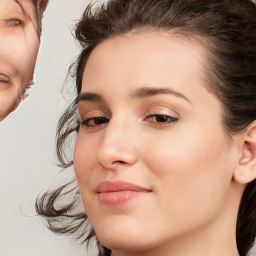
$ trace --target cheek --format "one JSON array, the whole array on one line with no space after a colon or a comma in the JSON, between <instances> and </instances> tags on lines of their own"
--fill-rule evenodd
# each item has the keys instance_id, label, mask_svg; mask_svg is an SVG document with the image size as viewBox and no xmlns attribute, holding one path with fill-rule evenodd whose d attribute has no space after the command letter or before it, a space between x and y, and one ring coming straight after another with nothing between
<instances>
[{"instance_id":1,"label":"cheek","mask_svg":"<svg viewBox=\"0 0 256 256\"><path fill-rule=\"evenodd\" d=\"M33 75L36 60L39 47L39 40L36 33L35 29L31 30L25 30L18 33L10 33L2 38L0 44L0 54L2 54L6 60L17 68L18 74L17 80L15 83L15 85L21 94L23 94L29 82Z\"/></svg>"},{"instance_id":2,"label":"cheek","mask_svg":"<svg viewBox=\"0 0 256 256\"><path fill-rule=\"evenodd\" d=\"M95 156L94 151L95 153L95 148L93 144L88 139L84 137L82 133L79 133L76 142L74 150L74 154L73 158L74 164L74 168L76 176L80 189L81 190L86 189L92 174L93 168L95 161ZM81 192L82 196L83 196L82 190Z\"/></svg>"},{"instance_id":3,"label":"cheek","mask_svg":"<svg viewBox=\"0 0 256 256\"><path fill-rule=\"evenodd\" d=\"M159 204L159 207L164 207L163 211L170 213L178 218L184 213L191 212L190 216L196 219L200 216L204 219L205 213L214 214L223 206L228 195L228 191L232 177L232 165L228 166L227 163L231 162L232 154L230 151L230 144L222 133L215 132L215 136L206 136L199 128L197 133L180 133L176 132L174 136L159 137L157 143L152 147L146 146L152 150L148 151L147 161L144 161L155 177L155 180L159 181L157 193L162 196L162 200Z\"/></svg>"},{"instance_id":4,"label":"cheek","mask_svg":"<svg viewBox=\"0 0 256 256\"><path fill-rule=\"evenodd\" d=\"M159 175L171 175L173 179L178 180L182 183L190 178L193 179L200 178L201 181L205 177L211 176L212 177L223 177L223 179L230 178L232 177L232 173L226 163L231 163L232 153L232 147L230 139L224 134L222 127L211 126L215 128L214 129L202 124L200 126L196 123L189 126L189 129L180 127L168 134L164 134L154 141L154 147L147 145L145 146L151 149L148 164L152 164ZM157 166L161 166L161 168L156 168ZM150 142L150 138L146 141ZM227 170L224 173L223 170Z\"/></svg>"},{"instance_id":5,"label":"cheek","mask_svg":"<svg viewBox=\"0 0 256 256\"><path fill-rule=\"evenodd\" d=\"M10 42L16 50L15 50L13 58L18 65L19 63L19 67L23 76L23 80L31 79L34 69L37 56L39 48L39 39L36 32L35 28L30 25L20 34L20 35L15 38L10 38Z\"/></svg>"},{"instance_id":6,"label":"cheek","mask_svg":"<svg viewBox=\"0 0 256 256\"><path fill-rule=\"evenodd\" d=\"M8 114L14 110L18 103L18 97L19 93L17 88L13 86L9 89L5 90L0 90L0 121L4 119Z\"/></svg>"},{"instance_id":7,"label":"cheek","mask_svg":"<svg viewBox=\"0 0 256 256\"><path fill-rule=\"evenodd\" d=\"M73 160L75 173L81 196L84 208L86 209L86 213L91 216L94 216L94 213L90 214L94 207L92 207L95 203L95 196L93 192L92 181L95 176L95 165L97 164L96 159L96 143L95 143L86 137L81 133L79 133L77 139L75 146Z\"/></svg>"},{"instance_id":8,"label":"cheek","mask_svg":"<svg viewBox=\"0 0 256 256\"><path fill-rule=\"evenodd\" d=\"M39 40L37 36L35 30L34 33L28 34L30 33L27 33L25 38L24 39L22 47L23 48L22 55L23 69L25 74L29 74L29 79L31 79L31 76L33 73L38 52L39 48Z\"/></svg>"}]
</instances>

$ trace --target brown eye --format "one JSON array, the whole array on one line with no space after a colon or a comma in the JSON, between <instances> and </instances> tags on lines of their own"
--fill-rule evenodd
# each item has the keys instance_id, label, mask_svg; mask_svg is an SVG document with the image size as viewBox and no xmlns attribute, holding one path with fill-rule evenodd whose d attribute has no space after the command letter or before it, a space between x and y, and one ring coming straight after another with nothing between
<instances>
[{"instance_id":1,"label":"brown eye","mask_svg":"<svg viewBox=\"0 0 256 256\"><path fill-rule=\"evenodd\" d=\"M85 126L89 128L90 127L95 127L109 122L109 120L107 118L103 117L92 117L94 118L85 119L84 121L80 122L80 124Z\"/></svg>"},{"instance_id":2,"label":"brown eye","mask_svg":"<svg viewBox=\"0 0 256 256\"><path fill-rule=\"evenodd\" d=\"M174 117L167 115L161 115L155 114L157 115L151 115L147 117L147 120L151 121L149 122L160 123L169 123L177 121L178 119Z\"/></svg>"}]
</instances>

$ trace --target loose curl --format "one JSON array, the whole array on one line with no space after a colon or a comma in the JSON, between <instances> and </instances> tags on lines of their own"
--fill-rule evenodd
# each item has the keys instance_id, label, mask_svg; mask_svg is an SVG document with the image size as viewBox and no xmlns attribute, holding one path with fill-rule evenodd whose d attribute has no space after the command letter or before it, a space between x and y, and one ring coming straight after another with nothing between
<instances>
[{"instance_id":1,"label":"loose curl","mask_svg":"<svg viewBox=\"0 0 256 256\"><path fill-rule=\"evenodd\" d=\"M222 104L223 114L223 126L228 134L235 134L244 130L252 121L256 120L256 5L250 0L150 0L111 0L98 8L90 5L86 8L83 15L76 28L76 38L82 46L82 50L73 68L73 74L76 79L76 96L81 92L83 72L88 59L94 48L106 39L128 33L132 31L146 30L169 31L185 38L196 40L208 50L208 65L205 69L206 78L210 85L207 89L216 95ZM78 187L75 181L62 186L55 190L46 192L37 199L36 206L36 211L47 220L49 229L54 232L62 234L77 234L77 238L88 242L96 235L90 226L88 232L88 221L87 216L83 209L78 210L81 201ZM246 185L241 201L238 214L236 234L238 249L240 256L245 256L253 245L256 235L256 180ZM73 163L69 155L67 144L77 135L79 128L76 101L75 99L63 114L58 124L57 137L57 153L60 164L63 168L71 167ZM110 251L102 246L96 238L98 244L99 256L110 255Z\"/></svg>"}]
</instances>

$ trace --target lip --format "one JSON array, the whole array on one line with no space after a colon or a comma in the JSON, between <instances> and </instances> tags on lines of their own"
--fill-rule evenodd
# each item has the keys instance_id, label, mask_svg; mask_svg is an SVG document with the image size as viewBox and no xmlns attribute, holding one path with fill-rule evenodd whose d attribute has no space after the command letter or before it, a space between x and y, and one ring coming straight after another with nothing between
<instances>
[{"instance_id":1,"label":"lip","mask_svg":"<svg viewBox=\"0 0 256 256\"><path fill-rule=\"evenodd\" d=\"M98 195L98 199L101 204L108 206L116 206L124 204L139 197L144 196L153 191L149 189L141 186L126 182L122 181L117 181L113 182L109 181L105 181L98 184L95 190Z\"/></svg>"}]
</instances>

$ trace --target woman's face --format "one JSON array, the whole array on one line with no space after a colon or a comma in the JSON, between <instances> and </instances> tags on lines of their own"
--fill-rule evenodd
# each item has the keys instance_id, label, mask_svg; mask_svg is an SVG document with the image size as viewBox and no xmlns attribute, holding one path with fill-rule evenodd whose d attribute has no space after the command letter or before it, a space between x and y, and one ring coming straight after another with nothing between
<instances>
[{"instance_id":1,"label":"woman's face","mask_svg":"<svg viewBox=\"0 0 256 256\"><path fill-rule=\"evenodd\" d=\"M232 177L236 152L233 140L225 133L222 124L220 101L207 90L204 80L204 69L207 53L199 44L170 35L153 32L136 32L127 35L106 40L95 48L91 54L84 71L81 93L78 98L78 107L81 124L74 152L74 166L85 210L99 240L108 248L117 251L147 252L157 250L151 255L165 255L164 250L170 251L169 246L182 241L197 237L201 239L207 235L219 236L224 220L229 223L227 211L232 207L230 201L232 186Z\"/></svg>"},{"instance_id":2,"label":"woman's face","mask_svg":"<svg viewBox=\"0 0 256 256\"><path fill-rule=\"evenodd\" d=\"M0 80L0 120L4 119L8 114L16 108L24 94L25 90L33 76L36 58L39 46L39 40L35 16L35 12L33 4L31 0L24 0L20 1L16 0L0 0Z\"/></svg>"}]
</instances>

